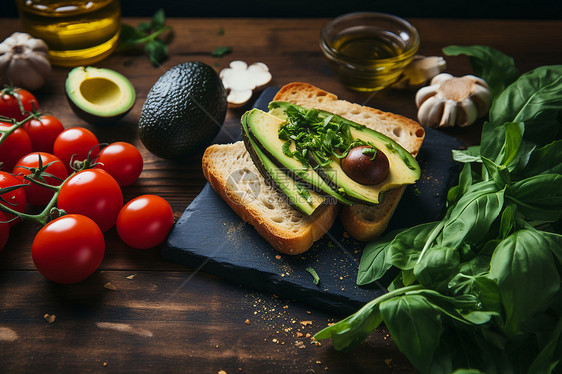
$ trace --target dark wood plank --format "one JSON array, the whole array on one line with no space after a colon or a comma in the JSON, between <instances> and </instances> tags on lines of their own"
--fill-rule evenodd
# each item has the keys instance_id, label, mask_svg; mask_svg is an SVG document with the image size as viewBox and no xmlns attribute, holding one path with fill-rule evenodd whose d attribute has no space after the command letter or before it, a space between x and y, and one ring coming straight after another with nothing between
<instances>
[{"instance_id":1,"label":"dark wood plank","mask_svg":"<svg viewBox=\"0 0 562 374\"><path fill-rule=\"evenodd\" d=\"M392 344L387 331L383 330L373 336L358 350L349 354L334 351L329 343L313 344L309 336L332 321L335 317L310 309L305 309L295 302L269 297L193 271L167 273L131 270L127 271L100 271L80 285L62 286L45 281L33 271L5 271L0 273L0 293L2 300L0 311L0 356L3 372L97 372L106 367L111 372L151 373L156 372L195 372L216 373L223 370L229 373L284 373L343 372L366 373L371 372L412 373L411 369ZM55 322L47 323L44 314L55 315ZM105 288L109 282L115 289Z\"/></svg>"}]
</instances>

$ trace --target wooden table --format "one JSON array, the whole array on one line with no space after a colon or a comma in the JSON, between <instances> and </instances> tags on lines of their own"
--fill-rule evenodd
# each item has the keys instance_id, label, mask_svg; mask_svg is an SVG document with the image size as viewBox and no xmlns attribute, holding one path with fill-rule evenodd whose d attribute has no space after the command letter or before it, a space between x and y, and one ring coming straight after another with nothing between
<instances>
[{"instance_id":1,"label":"wooden table","mask_svg":"<svg viewBox=\"0 0 562 374\"><path fill-rule=\"evenodd\" d=\"M35 270L30 251L33 238L39 227L23 222L11 230L9 243L0 253L0 372L93 372L270 373L412 373L413 368L396 348L386 330L380 328L356 351L349 353L336 352L328 341L312 345L309 336L341 317L239 286L205 273L205 268L195 270L165 261L159 256L160 248L136 250L123 245L113 228L106 233L106 256L98 272L80 284L64 286L48 282ZM84 124L70 110L64 94L64 82L69 69L55 68L47 83L36 95L43 108L58 116L66 127L79 125L91 128L102 142L127 141L139 146L145 161L143 174L135 184L124 189L124 201L145 193L157 194L170 201L177 219L205 184L198 154L181 163L158 158L146 150L137 138L136 127L145 97L157 78L170 67L187 60L200 60L220 70L236 59L267 64L274 76L271 85L279 86L292 81L304 81L317 85L346 99L415 118L414 91L388 90L373 96L348 91L335 79L318 47L318 34L324 19L168 19L176 34L169 44L170 59L160 68L153 68L145 56L114 55L95 65L120 71L131 80L139 98L134 108L116 128L97 128ZM421 36L421 55L442 55L441 48L453 44L465 45L480 44L492 46L513 57L522 72L541 65L562 63L562 21L443 20L412 19ZM224 129L215 141L228 143L237 133L242 109L228 111ZM473 73L466 57L447 57L448 72L457 75ZM471 143L478 142L480 128L474 127L448 132ZM22 31L20 23L13 19L1 19L0 35L2 40L15 31ZM221 58L212 57L211 52L219 46L231 46L234 52ZM125 24L136 25L141 19L124 19ZM46 322L46 314L56 317L53 323ZM110 282L115 289L103 287Z\"/></svg>"}]
</instances>

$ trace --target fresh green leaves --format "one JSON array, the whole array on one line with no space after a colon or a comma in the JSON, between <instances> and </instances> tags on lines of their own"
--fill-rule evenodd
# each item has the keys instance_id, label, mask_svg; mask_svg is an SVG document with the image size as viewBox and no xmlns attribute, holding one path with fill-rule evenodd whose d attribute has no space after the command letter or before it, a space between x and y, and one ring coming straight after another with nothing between
<instances>
[{"instance_id":1,"label":"fresh green leaves","mask_svg":"<svg viewBox=\"0 0 562 374\"><path fill-rule=\"evenodd\" d=\"M388 327L397 345L420 373L520 373L553 373L562 354L562 223L562 125L562 66L541 67L520 76L510 58L488 47L449 47L444 50L450 54L468 54L477 74L489 81L497 90L488 122L483 126L481 145L453 153L454 159L464 164L457 183L447 193L447 209L443 219L391 233L366 245L362 256L357 277L357 285L367 285L380 279L391 271L398 270L398 274L388 288L389 292L370 302L353 315L321 331L316 339L332 338L336 349L349 349L354 347L382 322Z\"/></svg>"},{"instance_id":2,"label":"fresh green leaves","mask_svg":"<svg viewBox=\"0 0 562 374\"><path fill-rule=\"evenodd\" d=\"M122 25L118 51L126 51L138 48L140 46L144 46L144 50L154 67L160 66L166 59L168 55L167 47L164 41L158 38L165 32L172 28L165 25L165 14L163 9L159 9L153 16L150 22L140 22L137 28L124 24Z\"/></svg>"}]
</instances>

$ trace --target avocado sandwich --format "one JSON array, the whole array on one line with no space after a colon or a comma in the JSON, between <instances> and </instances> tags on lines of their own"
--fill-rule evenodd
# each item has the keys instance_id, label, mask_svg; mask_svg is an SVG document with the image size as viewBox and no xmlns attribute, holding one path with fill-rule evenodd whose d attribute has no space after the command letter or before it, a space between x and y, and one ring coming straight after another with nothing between
<instances>
[{"instance_id":1,"label":"avocado sandwich","mask_svg":"<svg viewBox=\"0 0 562 374\"><path fill-rule=\"evenodd\" d=\"M404 117L341 100L334 95L306 83L291 83L281 88L269 105L269 112L253 109L245 113L241 119L243 141L232 144L209 146L203 157L203 172L213 188L243 220L249 223L279 252L290 254L302 253L329 230L338 214L347 232L356 239L366 241L373 239L384 231L396 207L407 184L412 184L419 178L420 170L415 158L421 146L425 133L418 123Z\"/></svg>"}]
</instances>

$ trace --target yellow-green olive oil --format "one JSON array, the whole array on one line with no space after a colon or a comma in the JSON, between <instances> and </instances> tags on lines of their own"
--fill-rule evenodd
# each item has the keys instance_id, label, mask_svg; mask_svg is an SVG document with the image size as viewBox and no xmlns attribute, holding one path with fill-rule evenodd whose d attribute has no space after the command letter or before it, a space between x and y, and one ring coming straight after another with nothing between
<instances>
[{"instance_id":1,"label":"yellow-green olive oil","mask_svg":"<svg viewBox=\"0 0 562 374\"><path fill-rule=\"evenodd\" d=\"M21 20L26 31L34 37L44 40L50 48L50 59L54 65L70 67L94 63L108 56L117 46L120 30L120 22L121 10L119 0L16 0Z\"/></svg>"},{"instance_id":2,"label":"yellow-green olive oil","mask_svg":"<svg viewBox=\"0 0 562 374\"><path fill-rule=\"evenodd\" d=\"M340 35L333 43L333 47L338 53L341 59L347 63L345 76L340 76L346 85L353 89L361 91L374 91L379 90L393 83L399 76L404 66L404 58L406 51L395 35L370 32L368 30L363 33L355 33Z\"/></svg>"}]
</instances>

